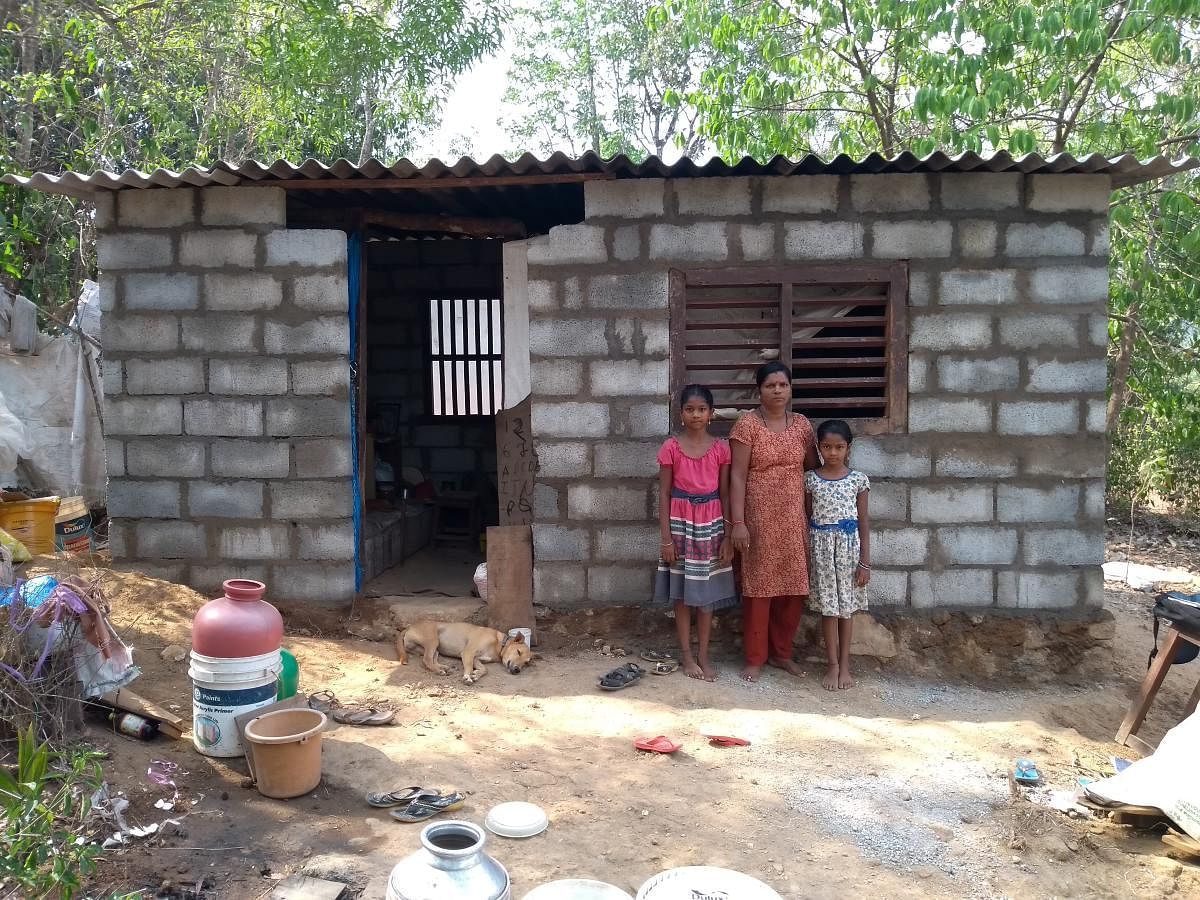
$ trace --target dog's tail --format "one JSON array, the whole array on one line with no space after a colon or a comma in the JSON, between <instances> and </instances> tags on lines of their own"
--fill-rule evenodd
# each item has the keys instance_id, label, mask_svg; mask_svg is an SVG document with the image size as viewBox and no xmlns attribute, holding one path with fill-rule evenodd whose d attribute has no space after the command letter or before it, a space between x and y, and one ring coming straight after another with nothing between
<instances>
[{"instance_id":1,"label":"dog's tail","mask_svg":"<svg viewBox=\"0 0 1200 900\"><path fill-rule=\"evenodd\" d=\"M407 632L407 628L399 633L395 641L395 648L398 659L401 665L407 665L408 659L405 639Z\"/></svg>"}]
</instances>

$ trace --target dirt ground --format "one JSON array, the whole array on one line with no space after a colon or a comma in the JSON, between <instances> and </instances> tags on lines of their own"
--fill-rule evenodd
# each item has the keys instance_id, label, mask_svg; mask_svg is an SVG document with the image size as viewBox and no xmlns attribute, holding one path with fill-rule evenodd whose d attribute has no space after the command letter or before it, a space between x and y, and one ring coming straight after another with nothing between
<instances>
[{"instance_id":1,"label":"dirt ground","mask_svg":"<svg viewBox=\"0 0 1200 900\"><path fill-rule=\"evenodd\" d=\"M395 727L337 727L324 735L323 782L312 794L289 802L265 799L244 785L245 761L208 759L194 751L189 739L143 743L93 727L87 738L112 754L104 769L110 786L129 797L131 825L182 815L182 827L104 856L95 891L143 890L146 896L249 898L268 896L281 878L295 871L347 881L369 898L382 897L391 866L418 847L419 826L400 824L362 802L366 792L422 783L463 790L470 799L454 816L480 822L495 803L521 798L544 806L552 822L545 834L523 841L490 837L487 849L509 869L515 900L540 883L564 877L595 877L631 892L656 872L676 866L708 864L738 869L768 882L786 898L858 897L865 891L898 897L1151 897L1200 895L1200 868L1168 858L1156 832L1133 830L1104 819L1076 820L1011 794L1007 774L1015 756L1035 757L1052 787L1072 789L1078 777L1111 774L1110 756L1134 757L1111 739L1145 668L1152 595L1114 590L1105 598L1119 625L1110 677L1101 682L1020 688L929 681L898 676L860 659L855 689L831 694L821 690L816 646L803 679L773 669L753 686L737 679L738 657L732 646L721 648L717 683L648 675L627 691L600 693L596 678L623 660L602 654L603 644L631 652L668 643L665 629L649 637L610 632L599 615L585 633L557 637L527 671L514 677L494 666L478 686L397 664L389 643L350 638L333 615L285 612L286 644L300 660L302 690L332 689L343 701L379 698L399 710ZM191 616L205 599L185 588L131 574L105 574L115 622L144 672L134 690L190 715L187 662L165 662L158 654L168 644L188 645ZM1141 734L1154 743L1177 721L1200 672L1194 664L1172 671ZM180 801L170 814L153 806L172 792L145 778L151 759L178 762ZM673 757L644 754L631 747L634 738L667 734L684 745ZM747 749L710 747L705 733L734 734L753 742ZM1168 562L1200 571L1200 558L1186 551ZM1141 558L1164 563L1149 544Z\"/></svg>"}]
</instances>

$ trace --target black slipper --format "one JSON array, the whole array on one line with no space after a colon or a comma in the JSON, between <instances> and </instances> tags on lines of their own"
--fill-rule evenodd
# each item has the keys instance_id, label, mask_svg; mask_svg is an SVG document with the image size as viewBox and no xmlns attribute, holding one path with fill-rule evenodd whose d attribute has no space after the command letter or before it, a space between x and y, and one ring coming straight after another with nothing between
<instances>
[{"instance_id":1,"label":"black slipper","mask_svg":"<svg viewBox=\"0 0 1200 900\"><path fill-rule=\"evenodd\" d=\"M609 672L599 680L598 685L602 690L611 691L619 690L629 686L638 680L645 674L645 670L636 664L631 662Z\"/></svg>"}]
</instances>

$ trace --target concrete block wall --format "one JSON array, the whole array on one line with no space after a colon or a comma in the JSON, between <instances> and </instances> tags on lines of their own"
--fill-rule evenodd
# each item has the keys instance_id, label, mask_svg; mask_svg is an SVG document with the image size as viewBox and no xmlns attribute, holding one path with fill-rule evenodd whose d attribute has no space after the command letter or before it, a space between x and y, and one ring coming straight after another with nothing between
<instances>
[{"instance_id":1,"label":"concrete block wall","mask_svg":"<svg viewBox=\"0 0 1200 900\"><path fill-rule=\"evenodd\" d=\"M539 601L558 606L643 603L649 594L658 542L655 452L675 421L669 393L668 271L693 266L909 260L909 420L898 433L857 440L852 463L872 476L874 529L872 602L878 606L1062 609L1099 604L1102 590L1105 374L1109 179L1105 176L972 173L606 181L585 184L585 220L531 241L528 251L533 427L540 466L536 495L535 593Z\"/></svg>"},{"instance_id":2,"label":"concrete block wall","mask_svg":"<svg viewBox=\"0 0 1200 900\"><path fill-rule=\"evenodd\" d=\"M98 257L105 308L103 327L106 454L108 458L112 553L116 561L211 592L227 577L249 577L267 581L270 597L334 604L354 596L354 537L352 521L347 243L343 232L286 230L284 191L275 188L215 187L118 191L98 203Z\"/></svg>"}]
</instances>

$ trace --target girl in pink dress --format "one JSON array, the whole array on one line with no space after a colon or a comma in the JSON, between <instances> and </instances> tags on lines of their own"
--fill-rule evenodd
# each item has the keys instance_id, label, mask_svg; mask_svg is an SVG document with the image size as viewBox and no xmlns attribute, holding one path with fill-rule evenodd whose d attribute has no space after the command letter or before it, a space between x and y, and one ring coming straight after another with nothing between
<instances>
[{"instance_id":1,"label":"girl in pink dress","mask_svg":"<svg viewBox=\"0 0 1200 900\"><path fill-rule=\"evenodd\" d=\"M730 450L727 443L710 435L707 430L713 414L713 396L707 388L691 384L681 391L680 404L683 434L666 439L659 452L661 554L655 584L655 600L673 602L684 670L689 677L712 681L717 677L708 655L713 612L738 602L732 566L732 548L725 538L725 524L728 513ZM690 640L691 609L696 609L698 652L693 658Z\"/></svg>"}]
</instances>

